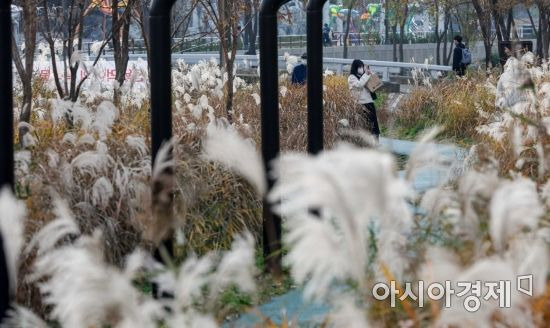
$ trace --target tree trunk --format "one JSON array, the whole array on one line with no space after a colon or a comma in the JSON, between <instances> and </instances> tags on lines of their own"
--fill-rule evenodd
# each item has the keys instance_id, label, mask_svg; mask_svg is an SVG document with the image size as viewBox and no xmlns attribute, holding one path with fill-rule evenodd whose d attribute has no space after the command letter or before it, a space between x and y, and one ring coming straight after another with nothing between
<instances>
[{"instance_id":1,"label":"tree trunk","mask_svg":"<svg viewBox=\"0 0 550 328\"><path fill-rule=\"evenodd\" d=\"M43 33L44 38L48 44L50 52L51 61L53 73L54 81L59 98L62 99L64 98L64 91L60 81L58 69L57 64L57 57L55 49L55 42L52 36L51 31L51 26L49 20L49 14L48 9L49 7L48 0L44 0L43 4L45 12L44 19L44 26L45 30Z\"/></svg>"},{"instance_id":2,"label":"tree trunk","mask_svg":"<svg viewBox=\"0 0 550 328\"><path fill-rule=\"evenodd\" d=\"M244 6L244 18L245 22L244 31L244 37L243 48L248 49L250 45L253 26L252 17L252 5L251 0L246 0Z\"/></svg>"},{"instance_id":3,"label":"tree trunk","mask_svg":"<svg viewBox=\"0 0 550 328\"><path fill-rule=\"evenodd\" d=\"M390 40L389 39L389 35L390 23L388 18L389 10L389 1L386 0L384 6L384 23L385 31L384 29L385 35L384 43L386 44L389 44Z\"/></svg>"},{"instance_id":4,"label":"tree trunk","mask_svg":"<svg viewBox=\"0 0 550 328\"><path fill-rule=\"evenodd\" d=\"M408 18L408 5L409 4L405 3L403 8L404 12L402 19L400 23L400 28L399 49L399 61L402 62L404 61L404 53L403 46L406 38L405 27L406 22Z\"/></svg>"},{"instance_id":5,"label":"tree trunk","mask_svg":"<svg viewBox=\"0 0 550 328\"><path fill-rule=\"evenodd\" d=\"M78 19L76 23L69 34L69 48L71 52L71 56L69 56L69 61L74 51L73 37L77 37L77 51L81 52L82 48L82 40L83 28L82 28L84 21L84 12L83 3L79 3L77 9ZM70 86L70 90L69 94L71 102L75 102L78 100L77 83L77 74L80 63L78 61L74 66L70 66L70 73L71 77Z\"/></svg>"},{"instance_id":6,"label":"tree trunk","mask_svg":"<svg viewBox=\"0 0 550 328\"><path fill-rule=\"evenodd\" d=\"M148 20L149 14L149 9L145 1L140 1L139 5L135 5L139 16L139 20L138 24L140 25L141 32L147 56L147 62L148 66L146 67L151 67L151 60L149 40L149 24Z\"/></svg>"},{"instance_id":7,"label":"tree trunk","mask_svg":"<svg viewBox=\"0 0 550 328\"><path fill-rule=\"evenodd\" d=\"M404 61L404 53L403 46L405 39L405 27L406 26L402 25L400 27L399 47L399 61L402 62Z\"/></svg>"},{"instance_id":8,"label":"tree trunk","mask_svg":"<svg viewBox=\"0 0 550 328\"><path fill-rule=\"evenodd\" d=\"M444 63L445 65L449 65L451 58L453 52L452 41L448 48L448 54L447 51L447 44L448 42L446 37L444 47L445 56L446 56ZM450 28L450 34L453 35L454 33L454 28L451 22L449 22Z\"/></svg>"},{"instance_id":9,"label":"tree trunk","mask_svg":"<svg viewBox=\"0 0 550 328\"><path fill-rule=\"evenodd\" d=\"M472 0L472 4L476 12L483 39L485 50L485 57L486 55L485 62L487 67L489 67L491 62L492 52L491 27L491 16L487 12L482 6L479 0Z\"/></svg>"},{"instance_id":10,"label":"tree trunk","mask_svg":"<svg viewBox=\"0 0 550 328\"><path fill-rule=\"evenodd\" d=\"M518 36L517 31L514 19L513 13L513 9L508 10L507 27L509 35L511 35L510 38L514 38L516 40L520 39L519 38L519 34Z\"/></svg>"},{"instance_id":11,"label":"tree trunk","mask_svg":"<svg viewBox=\"0 0 550 328\"><path fill-rule=\"evenodd\" d=\"M436 64L439 65L441 64L441 56L440 52L441 44L441 35L439 31L439 2L436 0L434 2L434 17L435 25L436 45Z\"/></svg>"},{"instance_id":12,"label":"tree trunk","mask_svg":"<svg viewBox=\"0 0 550 328\"><path fill-rule=\"evenodd\" d=\"M23 30L25 40L24 61L21 58L15 42L11 42L13 43L12 51L16 68L20 77L23 87L23 98L20 116L19 118L20 122L30 123L31 119L33 94L32 93L32 84L35 47L36 47L36 38L37 26L35 10L36 10L36 3L31 0L26 0L21 3L22 7ZM23 126L19 128L19 140L22 145L25 134L28 132L28 128ZM14 40L14 36L12 33L12 40Z\"/></svg>"},{"instance_id":13,"label":"tree trunk","mask_svg":"<svg viewBox=\"0 0 550 328\"><path fill-rule=\"evenodd\" d=\"M115 69L116 73L115 78L118 84L114 91L114 98L113 98L115 106L120 106L121 88L125 81L127 67L129 59L129 40L130 16L126 15L119 18L117 2L113 0L112 11L113 9L112 22L113 49L114 53ZM134 1L129 0L126 10L131 10Z\"/></svg>"},{"instance_id":14,"label":"tree trunk","mask_svg":"<svg viewBox=\"0 0 550 328\"><path fill-rule=\"evenodd\" d=\"M222 53L220 57L223 61L223 70L227 75L227 80L224 87L224 91L225 109L228 121L232 122L234 91L233 93L234 77L234 63L238 46L238 39L239 35L238 26L239 18L231 15L231 14L235 9L234 3L228 0L224 0L218 2L222 9L220 13L220 18L223 20L218 23L218 28L220 36L220 50Z\"/></svg>"},{"instance_id":15,"label":"tree trunk","mask_svg":"<svg viewBox=\"0 0 550 328\"><path fill-rule=\"evenodd\" d=\"M253 29L252 26L252 22L250 23L251 29L251 37L250 37L248 50L246 54L249 55L256 55L256 40L258 32L258 4L256 0L254 0L253 6L254 11L253 20Z\"/></svg>"},{"instance_id":16,"label":"tree trunk","mask_svg":"<svg viewBox=\"0 0 550 328\"><path fill-rule=\"evenodd\" d=\"M545 9L544 7L540 9L540 25L541 23L540 30L541 39L542 51L542 56L544 59L548 59L548 55L549 39L550 38L549 31L549 26L548 14Z\"/></svg>"},{"instance_id":17,"label":"tree trunk","mask_svg":"<svg viewBox=\"0 0 550 328\"><path fill-rule=\"evenodd\" d=\"M536 44L537 42L536 49L536 56L540 58L542 58L542 54L541 35L540 31L541 23L539 18L538 25L538 29L535 24L534 20L529 9L530 8L526 8L527 13L530 20L531 26L535 34L536 38Z\"/></svg>"},{"instance_id":18,"label":"tree trunk","mask_svg":"<svg viewBox=\"0 0 550 328\"><path fill-rule=\"evenodd\" d=\"M393 61L396 62L398 61L397 52L397 25L393 25L392 27L392 31L393 37L392 35L393 53Z\"/></svg>"},{"instance_id":19,"label":"tree trunk","mask_svg":"<svg viewBox=\"0 0 550 328\"><path fill-rule=\"evenodd\" d=\"M505 32L507 31L502 29L503 24L502 19L499 13L496 8L496 0L493 0L492 7L492 12L497 39L499 43L503 41L508 41L508 38L509 34ZM503 49L499 46L498 48L499 58L504 58L505 54L503 53Z\"/></svg>"},{"instance_id":20,"label":"tree trunk","mask_svg":"<svg viewBox=\"0 0 550 328\"><path fill-rule=\"evenodd\" d=\"M345 59L347 59L348 55L348 47L349 37L350 27L351 23L352 9L355 3L355 0L351 1L350 1L346 18L346 28L344 36L344 40L343 57Z\"/></svg>"},{"instance_id":21,"label":"tree trunk","mask_svg":"<svg viewBox=\"0 0 550 328\"><path fill-rule=\"evenodd\" d=\"M502 20L499 13L493 5L492 13L494 22L495 30L497 37L498 42L502 42L504 40L508 40L504 38L508 35L505 32L503 33L501 21ZM494 3L495 0L493 0Z\"/></svg>"}]
</instances>

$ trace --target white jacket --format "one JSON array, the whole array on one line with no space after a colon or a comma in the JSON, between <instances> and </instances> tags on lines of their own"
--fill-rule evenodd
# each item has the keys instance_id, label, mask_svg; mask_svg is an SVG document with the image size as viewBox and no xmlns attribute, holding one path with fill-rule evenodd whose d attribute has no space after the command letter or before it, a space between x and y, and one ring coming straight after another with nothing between
<instances>
[{"instance_id":1,"label":"white jacket","mask_svg":"<svg viewBox=\"0 0 550 328\"><path fill-rule=\"evenodd\" d=\"M366 84L372 75L364 73L360 79L353 74L348 77L348 82L350 91L355 100L360 104L364 104L373 103L373 100L369 90L366 88Z\"/></svg>"}]
</instances>

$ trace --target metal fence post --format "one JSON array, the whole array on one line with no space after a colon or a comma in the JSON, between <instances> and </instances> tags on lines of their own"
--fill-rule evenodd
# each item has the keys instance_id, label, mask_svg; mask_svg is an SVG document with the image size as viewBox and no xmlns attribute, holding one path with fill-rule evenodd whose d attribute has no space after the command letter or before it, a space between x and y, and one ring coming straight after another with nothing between
<instances>
[{"instance_id":1,"label":"metal fence post","mask_svg":"<svg viewBox=\"0 0 550 328\"><path fill-rule=\"evenodd\" d=\"M308 94L307 98L308 110L308 151L314 155L323 150L323 69L322 20L323 14L322 10L324 5L327 0L310 0L307 7L307 51L308 57L307 80L307 90Z\"/></svg>"},{"instance_id":2,"label":"metal fence post","mask_svg":"<svg viewBox=\"0 0 550 328\"><path fill-rule=\"evenodd\" d=\"M149 14L149 35L151 44L150 76L151 128L152 150L152 165L154 165L157 155L161 146L172 138L171 87L171 34L170 17L171 9L176 0L153 0ZM166 208L161 209L164 216L172 216L172 198L170 197L169 203L164 205ZM163 243L167 251L171 254L172 247L171 238L167 238ZM155 199L156 185L152 187L153 199ZM159 260L163 260L158 252L154 256ZM170 170L167 174L174 174Z\"/></svg>"},{"instance_id":3,"label":"metal fence post","mask_svg":"<svg viewBox=\"0 0 550 328\"><path fill-rule=\"evenodd\" d=\"M0 189L7 187L13 188L14 182L14 170L13 139L14 135L13 124L12 56L11 52L12 48L12 41L11 4L11 0L5 0L0 2L0 42L0 146ZM6 257L4 251L2 237L0 233L0 323L4 317L11 301L10 288Z\"/></svg>"},{"instance_id":4,"label":"metal fence post","mask_svg":"<svg viewBox=\"0 0 550 328\"><path fill-rule=\"evenodd\" d=\"M264 0L261 5L259 17L260 62L261 106L261 121L262 153L266 172L269 171L271 162L278 156L280 148L279 124L278 77L278 45L279 41L277 29L277 13L280 7L290 0ZM266 267L273 275L278 276L282 275L281 257L281 219L272 212L268 202L264 198L263 215L263 249L266 262ZM268 191L273 187L275 180L268 175L267 179Z\"/></svg>"}]
</instances>

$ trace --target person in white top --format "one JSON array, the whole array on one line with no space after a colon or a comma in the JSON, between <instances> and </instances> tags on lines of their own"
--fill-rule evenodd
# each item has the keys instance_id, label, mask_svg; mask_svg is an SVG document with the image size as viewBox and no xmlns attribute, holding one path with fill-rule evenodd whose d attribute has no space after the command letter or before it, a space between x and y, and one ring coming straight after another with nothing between
<instances>
[{"instance_id":1,"label":"person in white top","mask_svg":"<svg viewBox=\"0 0 550 328\"><path fill-rule=\"evenodd\" d=\"M375 93L371 93L367 88L366 85L372 74L369 68L365 68L364 64L361 60L357 59L352 62L349 79L348 80L349 88L352 96L358 104L363 107L363 115L366 125L366 129L378 139L379 139L380 132L374 102L376 98Z\"/></svg>"}]
</instances>

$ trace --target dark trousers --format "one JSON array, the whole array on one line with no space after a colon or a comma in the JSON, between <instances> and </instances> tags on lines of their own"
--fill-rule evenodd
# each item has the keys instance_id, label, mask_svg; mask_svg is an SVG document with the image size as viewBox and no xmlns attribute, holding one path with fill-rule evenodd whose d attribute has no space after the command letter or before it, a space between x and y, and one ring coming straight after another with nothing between
<instances>
[{"instance_id":1,"label":"dark trousers","mask_svg":"<svg viewBox=\"0 0 550 328\"><path fill-rule=\"evenodd\" d=\"M466 69L465 65L460 64L460 66L459 67L455 67L454 70L457 76L461 76L461 77L465 75L465 71Z\"/></svg>"},{"instance_id":2,"label":"dark trousers","mask_svg":"<svg viewBox=\"0 0 550 328\"><path fill-rule=\"evenodd\" d=\"M377 117L376 110L374 103L369 103L367 104L363 104L364 109L363 107L362 117L365 123L365 129L372 134L377 137L381 134L380 133Z\"/></svg>"}]
</instances>

